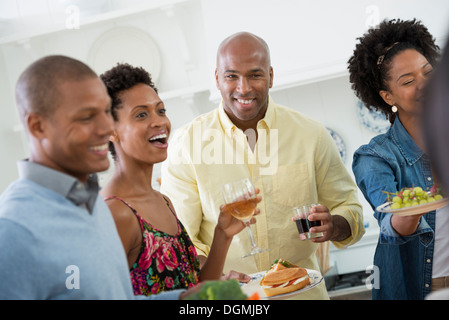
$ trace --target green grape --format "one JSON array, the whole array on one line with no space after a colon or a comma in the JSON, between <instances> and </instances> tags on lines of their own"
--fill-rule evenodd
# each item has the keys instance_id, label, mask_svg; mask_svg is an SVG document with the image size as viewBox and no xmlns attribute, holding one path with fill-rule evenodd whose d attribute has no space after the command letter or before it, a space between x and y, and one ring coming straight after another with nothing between
<instances>
[{"instance_id":1,"label":"green grape","mask_svg":"<svg viewBox=\"0 0 449 320\"><path fill-rule=\"evenodd\" d=\"M391 205L391 209L398 209L402 208L402 205L399 203L395 202Z\"/></svg>"},{"instance_id":2,"label":"green grape","mask_svg":"<svg viewBox=\"0 0 449 320\"><path fill-rule=\"evenodd\" d=\"M438 200L443 199L441 192L441 188L434 186L429 191L425 191L420 187L407 187L400 190L394 193L382 191L388 195L388 201L392 201L391 209L395 209L406 208L413 206L425 204L431 202Z\"/></svg>"},{"instance_id":3,"label":"green grape","mask_svg":"<svg viewBox=\"0 0 449 320\"><path fill-rule=\"evenodd\" d=\"M393 197L392 201L395 203L402 204L403 201L401 197L397 196Z\"/></svg>"}]
</instances>

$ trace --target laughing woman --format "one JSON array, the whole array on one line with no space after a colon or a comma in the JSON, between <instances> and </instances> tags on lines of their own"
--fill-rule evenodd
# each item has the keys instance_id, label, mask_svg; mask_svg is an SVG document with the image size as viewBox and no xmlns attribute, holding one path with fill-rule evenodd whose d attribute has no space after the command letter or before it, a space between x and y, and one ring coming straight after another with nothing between
<instances>
[{"instance_id":1,"label":"laughing woman","mask_svg":"<svg viewBox=\"0 0 449 320\"><path fill-rule=\"evenodd\" d=\"M374 215L380 227L380 235L374 258L374 265L378 267L379 282L373 285L373 299L423 299L431 290L435 279L449 272L449 251L443 247L438 235L449 225L441 220L448 212L432 211L421 215L401 216L376 211L377 207L386 201L386 194L381 191L394 192L405 187L419 186L425 189L432 187L435 183L429 158L426 154L421 129L421 100L424 86L431 74L438 55L438 48L426 27L416 20L407 21L392 20L382 22L378 27L370 29L359 41L349 62L350 81L357 95L367 107L382 111L391 123L391 128L385 133L374 138L366 145L362 146L355 152L352 166L357 184L374 211Z\"/></svg>"},{"instance_id":2,"label":"laughing woman","mask_svg":"<svg viewBox=\"0 0 449 320\"><path fill-rule=\"evenodd\" d=\"M244 224L227 213L221 212L215 229L213 249L207 261L201 269L196 251L184 227L177 217L171 202L167 197L152 188L151 183L153 164L166 160L169 134L171 126L163 103L160 98L148 72L141 68L136 68L126 64L120 64L101 75L112 101L112 114L115 121L115 129L110 139L110 151L114 159L115 169L113 176L101 193L107 202L113 216L126 253L135 294L155 294L162 291L191 287L203 280L220 279L226 255L233 236L245 228ZM235 277L239 273L235 273L230 277ZM241 279L248 281L248 277Z\"/></svg>"}]
</instances>

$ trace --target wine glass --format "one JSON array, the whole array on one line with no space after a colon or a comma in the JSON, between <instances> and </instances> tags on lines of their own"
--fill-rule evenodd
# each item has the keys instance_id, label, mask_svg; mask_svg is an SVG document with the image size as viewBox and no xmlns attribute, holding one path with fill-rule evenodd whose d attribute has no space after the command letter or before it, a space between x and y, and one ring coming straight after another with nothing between
<instances>
[{"instance_id":1,"label":"wine glass","mask_svg":"<svg viewBox=\"0 0 449 320\"><path fill-rule=\"evenodd\" d=\"M242 257L247 257L267 251L267 249L262 249L257 246L249 223L256 210L257 204L257 197L254 186L249 178L243 179L222 185L222 191L225 203L223 210L229 212L234 217L242 221L245 225L248 231L251 243L251 251Z\"/></svg>"}]
</instances>

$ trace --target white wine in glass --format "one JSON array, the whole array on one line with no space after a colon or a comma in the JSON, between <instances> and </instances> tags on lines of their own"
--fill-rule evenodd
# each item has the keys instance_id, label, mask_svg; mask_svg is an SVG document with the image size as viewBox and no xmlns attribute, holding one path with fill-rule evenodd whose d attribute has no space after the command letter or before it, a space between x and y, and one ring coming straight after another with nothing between
<instances>
[{"instance_id":1,"label":"white wine in glass","mask_svg":"<svg viewBox=\"0 0 449 320\"><path fill-rule=\"evenodd\" d=\"M257 204L257 195L254 187L249 177L244 179L240 180L223 185L222 189L225 205L223 209L231 214L236 218L244 222L248 231L251 243L251 251L242 257L247 257L267 251L267 249L262 249L257 246L249 223L256 210Z\"/></svg>"}]
</instances>

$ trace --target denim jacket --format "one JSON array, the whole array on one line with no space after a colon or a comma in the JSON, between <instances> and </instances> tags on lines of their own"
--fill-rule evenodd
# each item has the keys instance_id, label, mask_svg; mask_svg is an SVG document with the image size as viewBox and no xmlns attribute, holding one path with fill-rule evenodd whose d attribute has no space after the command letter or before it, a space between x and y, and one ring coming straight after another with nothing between
<instances>
[{"instance_id":1,"label":"denim jacket","mask_svg":"<svg viewBox=\"0 0 449 320\"><path fill-rule=\"evenodd\" d=\"M434 245L435 211L432 211L421 217L416 231L411 236L402 236L396 233L391 224L391 213L381 213L376 211L376 207L384 203L388 196L381 191L394 192L404 187L420 186L425 190L431 188L434 183L431 171L431 166L429 158L415 143L397 117L394 124L386 133L374 137L369 144L361 146L354 154L352 167L357 184L374 211L374 215L378 222L380 229L380 234L374 258L374 265L378 267L380 283L373 283L373 299L423 299L430 292L432 276L432 268ZM374 273L372 278L376 280Z\"/></svg>"}]
</instances>

